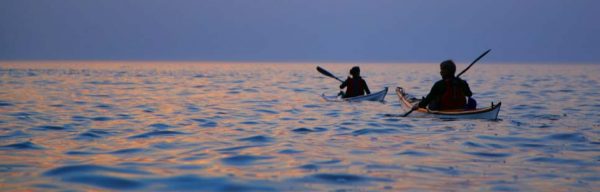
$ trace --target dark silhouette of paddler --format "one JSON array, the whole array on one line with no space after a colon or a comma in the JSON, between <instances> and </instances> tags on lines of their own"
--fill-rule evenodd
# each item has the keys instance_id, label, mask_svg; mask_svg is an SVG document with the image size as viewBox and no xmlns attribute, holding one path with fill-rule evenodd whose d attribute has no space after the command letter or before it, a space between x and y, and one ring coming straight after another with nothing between
<instances>
[{"instance_id":1,"label":"dark silhouette of paddler","mask_svg":"<svg viewBox=\"0 0 600 192\"><path fill-rule=\"evenodd\" d=\"M365 93L370 95L370 91L365 80L360 76L360 68L357 66L355 66L351 68L350 72L351 78L350 76L340 85L340 89L346 88L345 94L344 92L339 92L342 96L342 98L347 98L364 95Z\"/></svg>"},{"instance_id":2,"label":"dark silhouette of paddler","mask_svg":"<svg viewBox=\"0 0 600 192\"><path fill-rule=\"evenodd\" d=\"M419 108L423 108L427 107L431 110L443 110L466 109L473 109L477 106L475 100L471 98L472 93L467 82L457 77L455 77L456 67L455 63L451 60L445 60L440 65L440 75L442 76L442 80L437 81L433 86L427 96L417 105L413 105L413 110ZM467 106L467 97L469 97L468 101L469 101Z\"/></svg>"}]
</instances>

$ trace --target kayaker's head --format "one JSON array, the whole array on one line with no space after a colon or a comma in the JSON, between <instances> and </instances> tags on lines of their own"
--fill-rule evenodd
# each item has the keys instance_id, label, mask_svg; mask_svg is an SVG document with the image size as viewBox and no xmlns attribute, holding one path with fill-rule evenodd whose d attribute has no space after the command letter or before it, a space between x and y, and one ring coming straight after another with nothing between
<instances>
[{"instance_id":1,"label":"kayaker's head","mask_svg":"<svg viewBox=\"0 0 600 192\"><path fill-rule=\"evenodd\" d=\"M354 79L355 78L360 77L360 68L357 66L353 66L355 67L351 68L350 73Z\"/></svg>"},{"instance_id":2,"label":"kayaker's head","mask_svg":"<svg viewBox=\"0 0 600 192\"><path fill-rule=\"evenodd\" d=\"M452 60L445 60L447 61L443 61L440 65L440 73L443 79L446 79L453 78L455 74L456 68L456 66Z\"/></svg>"}]
</instances>

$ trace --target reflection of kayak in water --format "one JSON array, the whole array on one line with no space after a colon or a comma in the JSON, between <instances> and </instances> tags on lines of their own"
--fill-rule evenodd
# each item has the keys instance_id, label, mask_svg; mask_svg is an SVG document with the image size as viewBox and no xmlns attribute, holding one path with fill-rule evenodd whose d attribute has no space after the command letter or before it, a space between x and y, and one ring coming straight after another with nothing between
<instances>
[{"instance_id":1,"label":"reflection of kayak in water","mask_svg":"<svg viewBox=\"0 0 600 192\"><path fill-rule=\"evenodd\" d=\"M322 97L327 101L347 101L351 102L364 101L376 101L383 102L388 90L387 86L383 90L367 95L358 96L349 98L341 98L341 97L337 95L333 96L326 96L323 92Z\"/></svg>"},{"instance_id":2,"label":"reflection of kayak in water","mask_svg":"<svg viewBox=\"0 0 600 192\"><path fill-rule=\"evenodd\" d=\"M497 119L498 114L501 106L501 102L494 105L492 102L491 107L466 110L467 109L447 110L431 110L424 108L420 108L414 111L418 112L425 117L431 117L449 119ZM403 88L397 86L396 92L400 100L401 105L407 110L409 110L415 105L421 101L421 99L417 99L413 97L409 96L405 93Z\"/></svg>"}]
</instances>

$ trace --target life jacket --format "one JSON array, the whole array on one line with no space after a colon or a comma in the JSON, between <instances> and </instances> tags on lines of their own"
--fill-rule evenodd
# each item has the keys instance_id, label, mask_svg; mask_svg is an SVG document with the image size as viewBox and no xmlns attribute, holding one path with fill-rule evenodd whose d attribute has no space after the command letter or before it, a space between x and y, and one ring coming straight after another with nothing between
<instances>
[{"instance_id":1,"label":"life jacket","mask_svg":"<svg viewBox=\"0 0 600 192\"><path fill-rule=\"evenodd\" d=\"M440 100L440 109L442 110L453 109L463 109L467 102L466 97L463 90L462 83L459 79L454 78L452 79L444 80L445 85L445 89Z\"/></svg>"},{"instance_id":2,"label":"life jacket","mask_svg":"<svg viewBox=\"0 0 600 192\"><path fill-rule=\"evenodd\" d=\"M365 89L362 82L362 78L358 77L359 78L354 78L348 79L346 92L345 97L345 98L359 96L364 95L365 92L364 91Z\"/></svg>"}]
</instances>

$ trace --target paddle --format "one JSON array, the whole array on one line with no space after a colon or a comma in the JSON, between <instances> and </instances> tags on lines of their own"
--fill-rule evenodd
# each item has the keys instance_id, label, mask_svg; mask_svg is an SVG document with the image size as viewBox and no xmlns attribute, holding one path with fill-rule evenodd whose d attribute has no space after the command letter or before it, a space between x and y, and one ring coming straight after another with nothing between
<instances>
[{"instance_id":1,"label":"paddle","mask_svg":"<svg viewBox=\"0 0 600 192\"><path fill-rule=\"evenodd\" d=\"M458 78L459 77L469 69L470 69L472 65L473 65L483 57L491 51L491 49L489 49L483 53L477 58L466 68L457 75L456 78Z\"/></svg>"},{"instance_id":2,"label":"paddle","mask_svg":"<svg viewBox=\"0 0 600 192\"><path fill-rule=\"evenodd\" d=\"M469 69L470 69L472 65L473 65L483 57L491 51L491 49L489 49L483 53L477 58L466 68L462 71L456 76L457 78L464 73ZM402 116L402 117L406 117L410 114L416 109L413 108L407 112L403 115Z\"/></svg>"},{"instance_id":3,"label":"paddle","mask_svg":"<svg viewBox=\"0 0 600 192\"><path fill-rule=\"evenodd\" d=\"M318 66L316 67L317 71L324 75L335 79L343 83L345 81L343 81L328 71Z\"/></svg>"},{"instance_id":4,"label":"paddle","mask_svg":"<svg viewBox=\"0 0 600 192\"><path fill-rule=\"evenodd\" d=\"M416 110L414 109L412 109L410 110L403 115L402 116L402 117L406 117L414 111Z\"/></svg>"}]
</instances>

